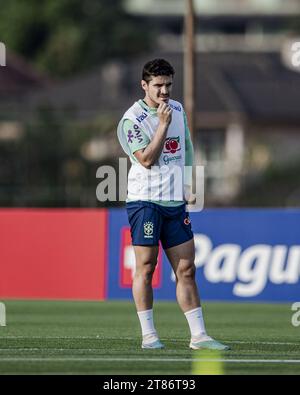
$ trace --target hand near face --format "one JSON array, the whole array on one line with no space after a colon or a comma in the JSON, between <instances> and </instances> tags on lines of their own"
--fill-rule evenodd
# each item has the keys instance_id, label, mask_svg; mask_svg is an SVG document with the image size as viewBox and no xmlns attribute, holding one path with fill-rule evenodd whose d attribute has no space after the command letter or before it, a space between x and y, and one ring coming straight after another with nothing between
<instances>
[{"instance_id":1,"label":"hand near face","mask_svg":"<svg viewBox=\"0 0 300 395\"><path fill-rule=\"evenodd\" d=\"M157 113L160 123L164 125L169 126L172 120L172 110L168 103L160 103L157 110Z\"/></svg>"}]
</instances>

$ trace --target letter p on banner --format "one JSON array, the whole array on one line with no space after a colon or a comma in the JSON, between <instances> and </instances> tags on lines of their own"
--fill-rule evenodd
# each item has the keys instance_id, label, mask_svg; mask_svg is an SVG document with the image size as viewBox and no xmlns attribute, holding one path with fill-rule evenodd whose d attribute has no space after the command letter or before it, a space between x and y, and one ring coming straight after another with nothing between
<instances>
[{"instance_id":1,"label":"letter p on banner","mask_svg":"<svg viewBox=\"0 0 300 395\"><path fill-rule=\"evenodd\" d=\"M0 326L6 326L6 309L4 303L1 303L0 301Z\"/></svg>"},{"instance_id":2,"label":"letter p on banner","mask_svg":"<svg viewBox=\"0 0 300 395\"><path fill-rule=\"evenodd\" d=\"M6 48L4 44L5 43L0 42L0 67L3 66L3 67L6 66Z\"/></svg>"}]
</instances>

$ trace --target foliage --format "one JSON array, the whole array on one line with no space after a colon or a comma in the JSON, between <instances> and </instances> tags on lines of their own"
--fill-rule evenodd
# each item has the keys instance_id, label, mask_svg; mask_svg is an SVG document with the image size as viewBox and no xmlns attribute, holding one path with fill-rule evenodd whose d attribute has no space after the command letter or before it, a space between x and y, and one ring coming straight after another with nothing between
<instances>
[{"instance_id":1,"label":"foliage","mask_svg":"<svg viewBox=\"0 0 300 395\"><path fill-rule=\"evenodd\" d=\"M127 58L150 47L150 30L144 22L130 16L123 10L123 0L28 0L24 1L16 0L0 0L0 38L9 48L22 55L53 76L66 76L102 63L109 59L117 57Z\"/></svg>"},{"instance_id":2,"label":"foliage","mask_svg":"<svg viewBox=\"0 0 300 395\"><path fill-rule=\"evenodd\" d=\"M284 166L272 165L254 182L250 186L248 182L239 196L238 196L234 205L243 207L247 206L252 207L299 207L300 203L300 184L299 180L300 168L300 161L294 162Z\"/></svg>"},{"instance_id":3,"label":"foliage","mask_svg":"<svg viewBox=\"0 0 300 395\"><path fill-rule=\"evenodd\" d=\"M1 141L0 146L0 176L1 180L0 193L0 206L35 207L94 207L100 205L104 206L108 204L98 202L96 196L96 189L98 182L96 175L97 168L101 165L101 161L90 161L84 158L81 150L84 144L104 134L108 136L116 120L107 118L86 122L82 124L74 121L75 115L74 111L55 112L51 107L44 107L39 109L34 118L24 124L24 134L20 140L12 141ZM105 159L107 166L116 164Z\"/></svg>"}]
</instances>

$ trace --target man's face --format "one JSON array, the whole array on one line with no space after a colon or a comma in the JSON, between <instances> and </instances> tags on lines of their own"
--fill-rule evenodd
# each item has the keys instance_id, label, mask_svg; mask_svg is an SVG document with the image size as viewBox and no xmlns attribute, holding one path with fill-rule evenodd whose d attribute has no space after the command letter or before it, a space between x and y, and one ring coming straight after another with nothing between
<instances>
[{"instance_id":1,"label":"man's face","mask_svg":"<svg viewBox=\"0 0 300 395\"><path fill-rule=\"evenodd\" d=\"M154 107L158 107L162 103L168 103L171 94L172 88L173 76L156 76L151 79L148 83L142 79L142 87L145 92L145 98L150 106Z\"/></svg>"}]
</instances>

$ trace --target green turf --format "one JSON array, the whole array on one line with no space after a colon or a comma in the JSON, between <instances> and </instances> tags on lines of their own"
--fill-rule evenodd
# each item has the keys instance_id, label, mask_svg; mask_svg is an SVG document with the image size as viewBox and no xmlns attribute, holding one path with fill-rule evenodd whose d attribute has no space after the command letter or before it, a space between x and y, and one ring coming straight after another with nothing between
<instances>
[{"instance_id":1,"label":"green turf","mask_svg":"<svg viewBox=\"0 0 300 395\"><path fill-rule=\"evenodd\" d=\"M132 302L66 302L6 301L7 319L7 327L0 327L0 374L58 374L170 374L174 375L191 374L193 365L193 358L201 358L201 353L189 350L189 333L187 323L175 302L155 302L154 313L157 330L166 346L165 350L141 350L140 345L140 331L135 310ZM290 304L209 303L205 302L203 307L207 330L209 334L219 340L231 345L232 350L222 354L221 358L231 359L288 360L300 360L300 327L294 328L291 323L292 310ZM246 361L241 363L224 362L223 367L225 374L300 374L300 363L250 363Z\"/></svg>"}]
</instances>

